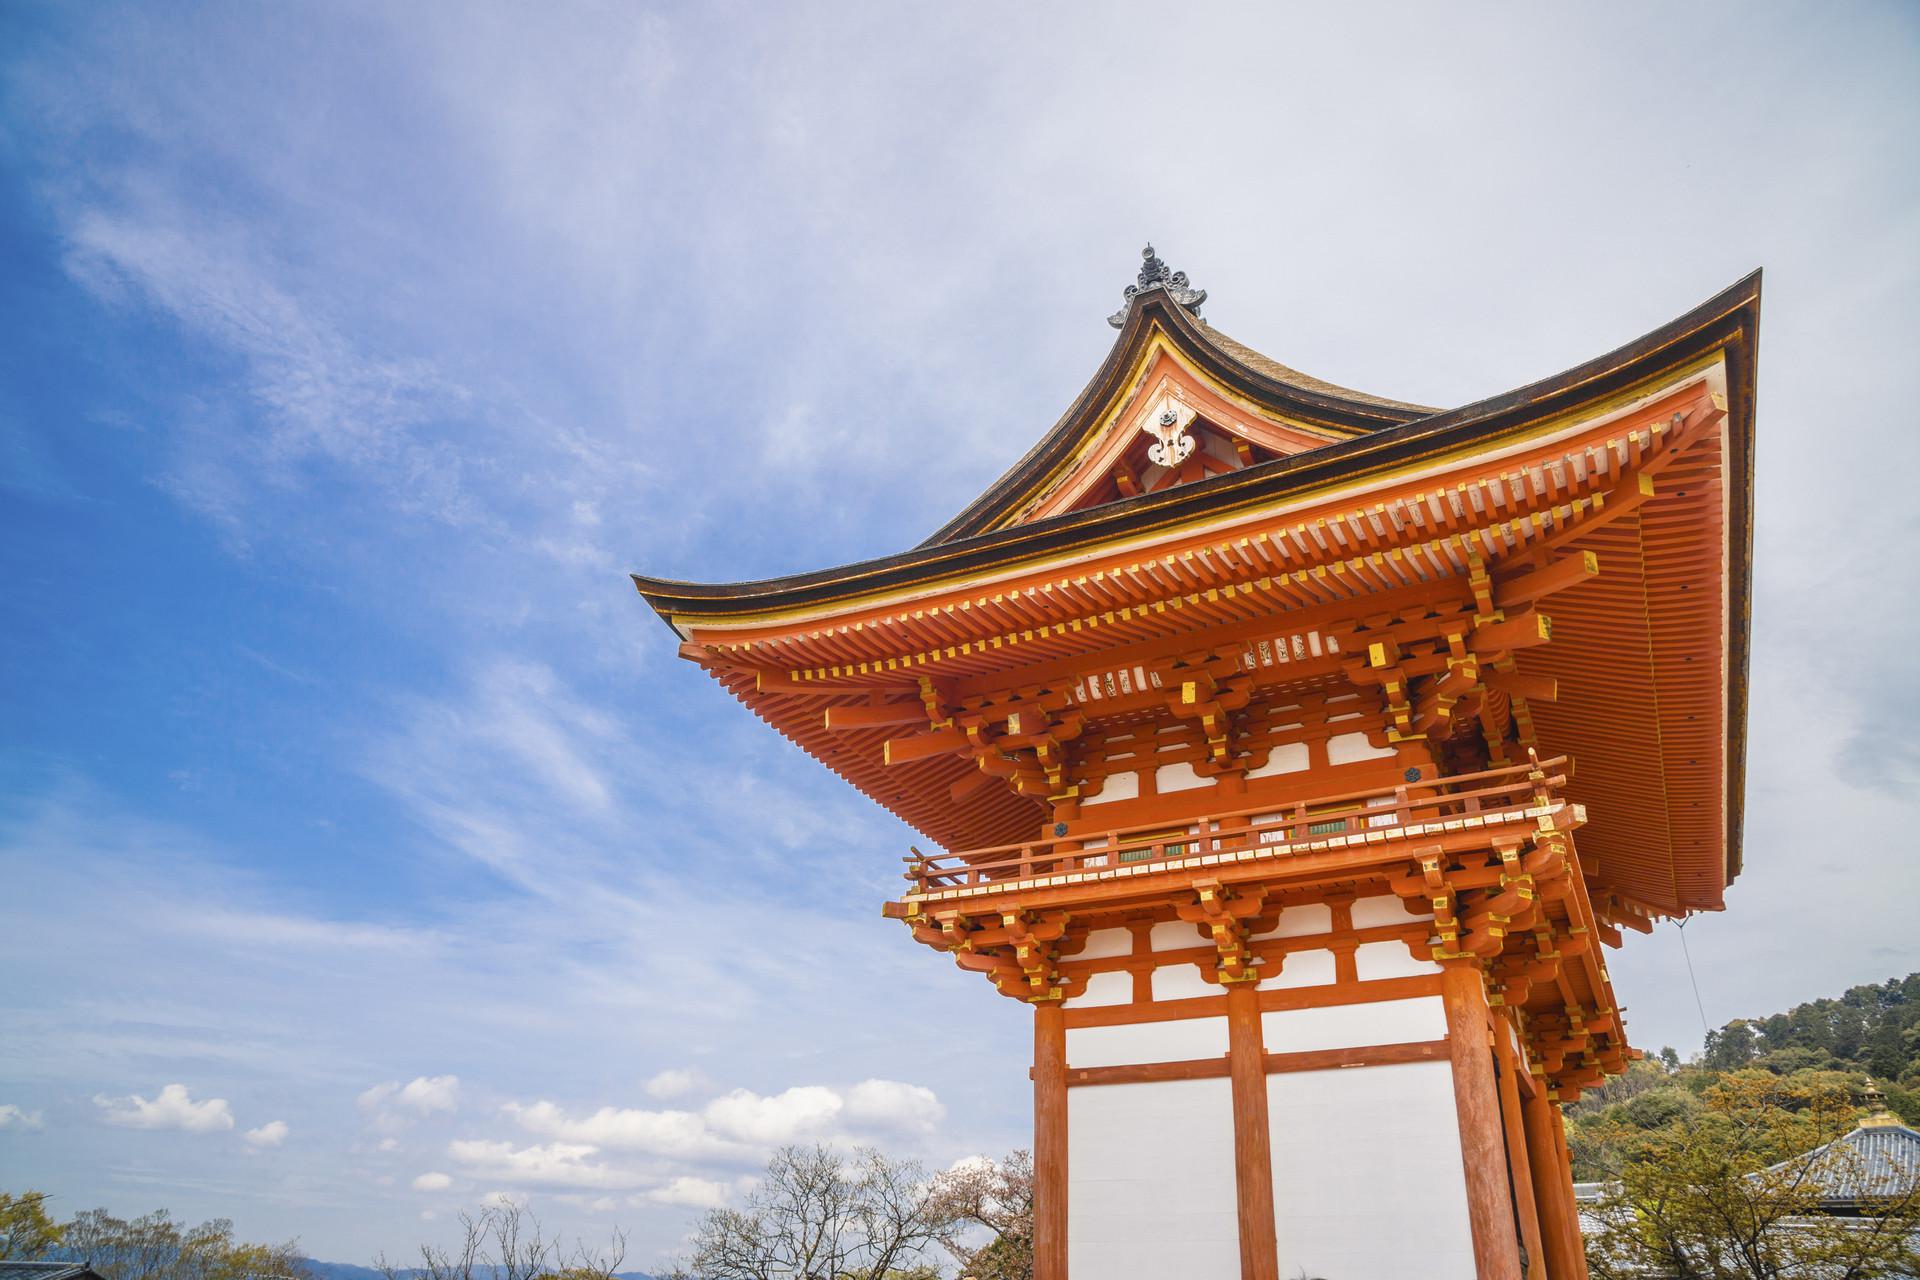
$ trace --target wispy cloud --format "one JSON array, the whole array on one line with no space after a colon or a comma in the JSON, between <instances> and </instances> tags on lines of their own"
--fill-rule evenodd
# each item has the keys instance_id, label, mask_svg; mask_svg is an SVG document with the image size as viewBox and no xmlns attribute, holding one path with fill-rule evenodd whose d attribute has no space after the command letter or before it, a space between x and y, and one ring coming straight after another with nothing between
<instances>
[{"instance_id":1,"label":"wispy cloud","mask_svg":"<svg viewBox=\"0 0 1920 1280\"><path fill-rule=\"evenodd\" d=\"M137 214L94 206L77 212L68 229L71 270L105 299L134 301L161 309L198 336L234 354L244 363L246 386L257 412L240 421L261 424L209 441L224 458L190 448L165 481L180 498L230 523L242 518L233 500L244 479L226 468L237 463L254 465L271 483L291 484L301 467L324 461L351 468L367 482L387 488L401 509L457 525L473 522L479 513L463 478L466 462L452 440L437 437L432 427L464 412L470 396L423 360L398 360L369 354L277 284L249 230L209 218L205 210L148 205Z\"/></svg>"},{"instance_id":2,"label":"wispy cloud","mask_svg":"<svg viewBox=\"0 0 1920 1280\"><path fill-rule=\"evenodd\" d=\"M357 1100L362 1110L376 1114L398 1111L409 1111L419 1114L456 1111L458 1104L461 1082L455 1075L418 1077L404 1084L394 1081L384 1082L362 1091Z\"/></svg>"},{"instance_id":3,"label":"wispy cloud","mask_svg":"<svg viewBox=\"0 0 1920 1280\"><path fill-rule=\"evenodd\" d=\"M849 1134L974 1151L1024 1125L1019 1012L874 917L906 835L680 665L618 571L734 579L804 569L904 547L983 487L1076 396L1112 336L1103 324L1145 235L1212 292L1207 312L1227 331L1317 375L1417 400L1456 403L1517 385L1632 336L1760 262L1770 271L1763 369L1749 863L1731 915L1689 927L1716 1010L1754 1012L1915 958L1901 904L1912 896L1907 567L1870 551L1913 541L1912 513L1858 495L1913 462L1914 200L1897 155L1917 126L1905 15L1668 19L1665 32L1408 9L1384 42L1332 8L1223 13L1156 27L1160 66L1204 69L1209 93L1140 112L1115 108L1114 70L1138 65L1140 24L1050 8L1009 27L956 10L566 11L532 23L489 8L145 9L110 5L36 10L0 59L13 226L58 244L24 307L60 302L85 354L27 374L0 404L0 466L16 494L71 512L73 527L21 533L27 555L85 549L56 608L60 655L25 673L94 729L82 743L25 743L98 781L17 787L1 830L10 1134L42 1112L63 1138L48 1162L71 1185L114 1183L203 1216L256 1211L258 1230L359 1256L404 1248L420 1227L391 1186L458 1195L535 1187L638 1216L651 1248L736 1190L734 1160L777 1133ZM199 1139L168 1177L124 1167L106 1114L169 1106L163 1080L289 1129L270 1157ZM1670 935L1613 958L1637 1037L1695 1035ZM160 556L164 587L134 603L94 584L96 563L156 536L154 513L186 514ZM1729 118L1691 50L1708 44L1745 69L1759 105L1703 140L1673 120ZM873 989L957 1032L934 1058L873 1019ZM1870 879L1885 891L1830 919L1805 908L1809 860L1836 883ZM457 1110L402 1108L403 1083L459 1075ZM1809 962L1785 976L1760 953L1784 932L1807 939ZM392 1081L388 1135L354 1101L371 1081ZM188 648L218 675L191 689L166 662ZM1194 200L1194 182L1232 172L1236 198ZM1274 78L1276 49L1334 50ZM234 555L193 557L208 526ZM212 609L209 642L175 630ZM1356 56L1379 91L1353 95ZM1287 163L1248 168L1249 144Z\"/></svg>"}]
</instances>

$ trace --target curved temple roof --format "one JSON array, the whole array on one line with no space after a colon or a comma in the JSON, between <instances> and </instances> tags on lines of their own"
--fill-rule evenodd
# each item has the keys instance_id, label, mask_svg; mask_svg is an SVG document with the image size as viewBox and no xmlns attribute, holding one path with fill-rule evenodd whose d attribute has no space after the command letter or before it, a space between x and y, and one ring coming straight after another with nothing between
<instances>
[{"instance_id":1,"label":"curved temple roof","mask_svg":"<svg viewBox=\"0 0 1920 1280\"><path fill-rule=\"evenodd\" d=\"M792 608L842 603L862 595L988 568L1097 539L1171 525L1196 512L1216 513L1301 490L1333 478L1359 478L1425 457L1461 441L1497 439L1505 430L1606 397L1716 349L1727 350L1736 439L1750 442L1761 273L1756 271L1691 311L1606 355L1526 386L1450 410L1424 410L1339 390L1264 360L1297 382L1255 368L1233 352L1246 352L1159 293L1140 294L1117 344L1081 398L1026 456L968 508L914 549L850 564L776 578L709 584L632 573L639 594L675 629ZM1213 371L1277 408L1329 428L1329 444L1227 475L1022 525L989 529L991 515L1013 504L1008 492L1036 475L1084 431L1097 410L1096 392L1112 391L1156 322L1193 342L1195 355L1219 361ZM1743 447L1739 511L1742 530L1752 473ZM1744 601L1745 556L1737 566Z\"/></svg>"},{"instance_id":2,"label":"curved temple roof","mask_svg":"<svg viewBox=\"0 0 1920 1280\"><path fill-rule=\"evenodd\" d=\"M770 723L904 819L951 849L1017 838L1034 816L1017 807L1000 810L999 826L951 812L938 762L885 769L876 753L819 732L819 704L756 682L755 669L796 675L846 660L879 681L885 635L894 644L923 609L954 637L959 666L1019 660L991 639L989 600L1042 591L1061 573L1083 575L1254 530L1337 512L1469 478L1470 467L1540 466L1549 436L1587 448L1607 423L1711 392L1717 424L1690 441L1641 506L1564 545L1597 554L1603 574L1555 599L1555 641L1525 655L1520 669L1556 678L1563 693L1534 711L1543 745L1581 754L1574 798L1596 803L1593 824L1583 844L1622 893L1660 913L1716 908L1739 867L1746 716L1754 385L1761 279L1757 271L1684 315L1605 355L1527 386L1447 411L1431 410L1333 387L1260 356L1214 330L1165 287L1132 291L1116 344L1079 398L1030 452L922 545L868 561L761 581L702 585L634 574L638 591L725 685ZM1155 368L1175 370L1254 430L1270 430L1292 442L1241 468L1096 505L1060 509L1063 492L1148 397ZM1589 474L1569 491L1599 510L1601 476Z\"/></svg>"}]
</instances>

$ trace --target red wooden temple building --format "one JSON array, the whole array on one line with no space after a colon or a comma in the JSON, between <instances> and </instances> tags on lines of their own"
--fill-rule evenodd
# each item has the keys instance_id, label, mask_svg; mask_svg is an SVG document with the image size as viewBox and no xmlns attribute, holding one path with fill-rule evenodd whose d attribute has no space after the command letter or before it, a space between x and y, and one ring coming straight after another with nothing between
<instances>
[{"instance_id":1,"label":"red wooden temple building","mask_svg":"<svg viewBox=\"0 0 1920 1280\"><path fill-rule=\"evenodd\" d=\"M774 580L713 586L635 577L690 658L775 729L928 838L885 914L1031 1012L1037 1280L1145 1280L1585 1277L1559 1106L1624 1068L1630 1054L1605 951L1660 918L1719 908L1740 863L1758 275L1613 353L1523 388L1445 412L1359 393L1301 374L1237 343L1199 317L1205 295L1148 251L1105 362L1067 413L988 490L918 547L876 560Z\"/></svg>"}]
</instances>

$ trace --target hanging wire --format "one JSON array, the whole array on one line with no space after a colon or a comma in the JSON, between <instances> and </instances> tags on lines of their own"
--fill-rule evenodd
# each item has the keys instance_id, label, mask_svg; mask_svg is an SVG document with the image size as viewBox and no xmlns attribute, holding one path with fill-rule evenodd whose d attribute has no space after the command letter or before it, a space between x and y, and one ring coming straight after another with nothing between
<instances>
[{"instance_id":1,"label":"hanging wire","mask_svg":"<svg viewBox=\"0 0 1920 1280\"><path fill-rule=\"evenodd\" d=\"M1692 920L1690 914L1677 923L1686 964L1703 1030L1703 1037L1712 1035L1706 1017L1698 983L1685 934L1686 925Z\"/></svg>"}]
</instances>

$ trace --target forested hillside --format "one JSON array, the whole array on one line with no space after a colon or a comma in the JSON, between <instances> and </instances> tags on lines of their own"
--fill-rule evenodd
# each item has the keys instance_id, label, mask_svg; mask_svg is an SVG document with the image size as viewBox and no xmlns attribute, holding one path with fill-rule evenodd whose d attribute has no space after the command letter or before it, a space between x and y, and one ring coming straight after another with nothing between
<instances>
[{"instance_id":1,"label":"forested hillside","mask_svg":"<svg viewBox=\"0 0 1920 1280\"><path fill-rule=\"evenodd\" d=\"M1723 1071L1754 1065L1780 1074L1803 1069L1865 1070L1884 1083L1920 1086L1920 973L1905 978L1855 986L1839 997L1816 1000L1767 1017L1733 1020L1708 1036L1701 1066Z\"/></svg>"},{"instance_id":2,"label":"forested hillside","mask_svg":"<svg viewBox=\"0 0 1920 1280\"><path fill-rule=\"evenodd\" d=\"M1855 986L1836 998L1823 998L1768 1016L1733 1020L1707 1036L1704 1053L1684 1064L1670 1048L1653 1055L1567 1109L1575 1180L1595 1180L1611 1175L1615 1147L1636 1132L1671 1130L1699 1114L1708 1091L1730 1082L1740 1073L1761 1072L1779 1079L1778 1097L1849 1095L1864 1110L1870 1089L1884 1094L1886 1106L1910 1125L1920 1125L1920 973L1905 978Z\"/></svg>"}]
</instances>

